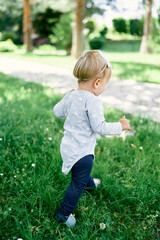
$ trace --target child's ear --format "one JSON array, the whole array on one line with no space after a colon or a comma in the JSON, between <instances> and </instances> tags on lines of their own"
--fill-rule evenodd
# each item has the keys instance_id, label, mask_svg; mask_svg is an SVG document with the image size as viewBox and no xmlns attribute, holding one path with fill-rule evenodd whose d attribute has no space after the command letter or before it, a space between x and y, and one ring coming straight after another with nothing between
<instances>
[{"instance_id":1,"label":"child's ear","mask_svg":"<svg viewBox=\"0 0 160 240\"><path fill-rule=\"evenodd\" d=\"M99 78L95 80L93 84L94 84L94 88L98 88L100 84L100 79Z\"/></svg>"}]
</instances>

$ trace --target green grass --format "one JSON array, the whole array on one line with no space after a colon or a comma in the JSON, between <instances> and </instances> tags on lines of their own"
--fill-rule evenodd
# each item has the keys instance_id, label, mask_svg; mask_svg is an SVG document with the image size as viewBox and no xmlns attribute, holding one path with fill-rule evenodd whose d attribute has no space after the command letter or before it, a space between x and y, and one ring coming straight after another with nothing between
<instances>
[{"instance_id":1,"label":"green grass","mask_svg":"<svg viewBox=\"0 0 160 240\"><path fill-rule=\"evenodd\" d=\"M136 40L130 39L132 40L107 40L103 50L108 59L111 61L112 65L113 72L113 76L122 79L131 79L135 80L139 82L144 82L160 84L160 80L159 76L160 72L160 49L159 45L154 44L154 53L150 54L143 55L139 54L140 40L136 39ZM51 53L47 51L40 51L36 50L32 53L26 54L22 51L15 53L10 53L4 54L7 56L25 60L30 61L38 62L50 65L57 68L64 68L72 70L76 61L76 60L69 56L64 55L64 52L60 51L53 52Z\"/></svg>"},{"instance_id":2,"label":"green grass","mask_svg":"<svg viewBox=\"0 0 160 240\"><path fill-rule=\"evenodd\" d=\"M60 203L69 184L70 180L70 173L68 177L61 173L61 165L62 163L59 151L60 142L63 134L63 125L64 121L56 118L52 113L52 109L55 103L60 100L62 96L56 95L53 89L44 87L34 83L28 83L18 79L2 74L0 74L0 159L1 166L0 173L0 235L2 240L11 240L21 238L24 240L56 240L60 239L67 240L96 240L100 239L104 240L139 239L151 240L160 238L160 176L159 172L160 166L160 124L137 116L127 116L132 126L135 126L136 134L131 137L127 137L124 143L121 138L107 138L103 137L99 140L95 150L96 154L96 160L93 167L92 176L102 178L102 184L97 191L90 193L84 192L74 212L77 219L77 224L74 229L70 229L55 220L55 215ZM105 117L110 121L117 121L123 116L122 112L108 108L105 111ZM100 223L106 223L106 229L100 230ZM132 143L137 147L131 147ZM143 146L143 150L138 148Z\"/></svg>"}]
</instances>

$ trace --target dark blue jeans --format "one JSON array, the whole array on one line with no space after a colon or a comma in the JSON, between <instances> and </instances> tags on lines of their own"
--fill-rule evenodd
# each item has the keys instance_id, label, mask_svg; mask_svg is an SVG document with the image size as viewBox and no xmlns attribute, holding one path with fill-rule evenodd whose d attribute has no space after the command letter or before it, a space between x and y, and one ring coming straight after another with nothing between
<instances>
[{"instance_id":1,"label":"dark blue jeans","mask_svg":"<svg viewBox=\"0 0 160 240\"><path fill-rule=\"evenodd\" d=\"M61 204L60 205L58 212L57 217L60 222L62 221L66 221L68 217L73 211L76 206L79 199L85 188L95 188L95 185L93 180L91 176L90 175L92 168L94 157L93 155L87 155L79 160L79 161L75 163L71 170L72 176L71 182L69 187L68 188Z\"/></svg>"}]
</instances>

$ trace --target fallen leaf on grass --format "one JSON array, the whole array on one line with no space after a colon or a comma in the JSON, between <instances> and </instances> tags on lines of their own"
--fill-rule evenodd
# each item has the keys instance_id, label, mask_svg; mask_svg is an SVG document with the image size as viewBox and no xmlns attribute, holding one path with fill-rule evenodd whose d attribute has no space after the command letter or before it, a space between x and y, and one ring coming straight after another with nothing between
<instances>
[{"instance_id":1,"label":"fallen leaf on grass","mask_svg":"<svg viewBox=\"0 0 160 240\"><path fill-rule=\"evenodd\" d=\"M96 154L99 154L101 151L100 147L98 145L96 152Z\"/></svg>"},{"instance_id":2,"label":"fallen leaf on grass","mask_svg":"<svg viewBox=\"0 0 160 240\"><path fill-rule=\"evenodd\" d=\"M87 211L88 209L88 207L84 208L85 207L81 206L79 207L81 211Z\"/></svg>"}]
</instances>

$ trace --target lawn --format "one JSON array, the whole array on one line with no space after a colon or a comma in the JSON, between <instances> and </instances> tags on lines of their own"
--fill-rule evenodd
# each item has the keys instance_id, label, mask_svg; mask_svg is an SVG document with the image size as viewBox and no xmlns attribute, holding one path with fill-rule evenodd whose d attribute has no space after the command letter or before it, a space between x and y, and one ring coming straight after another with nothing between
<instances>
[{"instance_id":1,"label":"lawn","mask_svg":"<svg viewBox=\"0 0 160 240\"><path fill-rule=\"evenodd\" d=\"M58 223L55 219L55 215L60 202L62 199L70 181L70 173L68 177L61 173L61 165L62 163L59 151L60 141L63 135L63 125L64 121L56 118L52 113L52 109L56 102L60 100L62 96L55 94L53 89L29 82L29 83L23 81L0 73L0 161L1 165L0 174L0 235L2 240L11 240L21 238L24 240L56 240L60 239L67 240L101 240L113 240L132 239L147 240L160 239L160 160L160 124L137 116L126 116L130 121L131 126L135 126L136 135L128 137L123 143L122 138L107 138L103 137L98 140L96 148L96 159L93 167L92 176L102 178L102 183L98 190L92 193L84 192L74 212L77 219L77 225L71 230L64 225ZM105 116L108 121L116 121L120 119L124 113L110 108L105 108ZM106 227L103 231L100 227L100 223L104 223Z\"/></svg>"},{"instance_id":2,"label":"lawn","mask_svg":"<svg viewBox=\"0 0 160 240\"><path fill-rule=\"evenodd\" d=\"M150 54L143 55L139 54L140 40L110 40L108 39L105 46L103 50L107 58L111 61L113 70L113 76L122 79L131 79L135 80L139 82L146 82L160 84L160 77L159 79L160 71L160 45L154 43L154 53ZM66 68L72 70L76 60L70 56L66 56L64 52L60 51L49 51L36 50L32 53L26 54L23 50L16 53L5 53L5 56L12 57L25 60L30 61L38 62L50 65L57 68Z\"/></svg>"}]
</instances>

